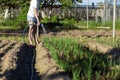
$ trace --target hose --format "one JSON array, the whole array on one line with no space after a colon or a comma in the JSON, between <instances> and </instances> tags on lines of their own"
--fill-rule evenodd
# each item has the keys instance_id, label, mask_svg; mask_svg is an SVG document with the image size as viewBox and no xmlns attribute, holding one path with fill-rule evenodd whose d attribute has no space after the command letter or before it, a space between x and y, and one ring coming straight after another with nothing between
<instances>
[{"instance_id":1,"label":"hose","mask_svg":"<svg viewBox=\"0 0 120 80\"><path fill-rule=\"evenodd\" d=\"M35 51L33 51L33 56L31 64L31 73L30 80L33 80L33 76L34 70L33 66L35 57ZM28 27L24 27L26 28L24 29L22 34L24 43L26 43L25 38L25 33L27 29L29 26L26 26ZM40 27L41 26L42 27L44 35L48 33L47 32L43 24L41 23ZM39 31L39 25L37 28L37 37L38 39Z\"/></svg>"},{"instance_id":2,"label":"hose","mask_svg":"<svg viewBox=\"0 0 120 80\"><path fill-rule=\"evenodd\" d=\"M26 43L25 37L25 33L28 27L29 29L29 26L26 26L23 31L22 35L23 39L23 42ZM43 33L45 36L47 33L47 32L45 28L43 23L42 22L40 26L42 27ZM39 31L39 27L37 27L37 36L38 38Z\"/></svg>"},{"instance_id":3,"label":"hose","mask_svg":"<svg viewBox=\"0 0 120 80\"><path fill-rule=\"evenodd\" d=\"M35 51L33 51L33 56L31 64L31 70L32 68L31 73L31 78L30 76L31 79L29 80L33 80L33 76L34 70L33 68L34 64L33 66L35 57Z\"/></svg>"},{"instance_id":4,"label":"hose","mask_svg":"<svg viewBox=\"0 0 120 80\"><path fill-rule=\"evenodd\" d=\"M31 64L31 73L30 80L33 80L33 71L34 73L33 67L35 55L35 51L33 51L33 56ZM23 38L23 42L26 43L25 38L25 33L27 29L29 26L25 27L22 34Z\"/></svg>"},{"instance_id":5,"label":"hose","mask_svg":"<svg viewBox=\"0 0 120 80\"><path fill-rule=\"evenodd\" d=\"M22 35L23 39L23 42L26 43L25 38L25 32L29 26L26 26L23 31Z\"/></svg>"},{"instance_id":6,"label":"hose","mask_svg":"<svg viewBox=\"0 0 120 80\"><path fill-rule=\"evenodd\" d=\"M43 30L44 35L48 33L47 32L44 26L44 24L41 24L41 26Z\"/></svg>"}]
</instances>

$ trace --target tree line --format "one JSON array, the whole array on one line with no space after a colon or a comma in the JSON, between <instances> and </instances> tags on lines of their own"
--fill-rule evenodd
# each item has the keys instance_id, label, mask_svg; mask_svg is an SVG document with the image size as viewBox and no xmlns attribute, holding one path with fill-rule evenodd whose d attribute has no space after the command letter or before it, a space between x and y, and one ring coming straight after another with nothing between
<instances>
[{"instance_id":1,"label":"tree line","mask_svg":"<svg viewBox=\"0 0 120 80\"><path fill-rule=\"evenodd\" d=\"M5 6L12 7L16 7L21 6L19 7L24 6L28 6L28 5L30 2L30 0L0 0L0 3L1 7L7 7ZM60 5L64 5L66 7L71 7L72 6L74 1L82 2L81 1L83 0L41 0L41 4L43 1L44 4L48 4L49 5L50 4L51 6L54 2L58 2L58 1L62 4Z\"/></svg>"}]
</instances>

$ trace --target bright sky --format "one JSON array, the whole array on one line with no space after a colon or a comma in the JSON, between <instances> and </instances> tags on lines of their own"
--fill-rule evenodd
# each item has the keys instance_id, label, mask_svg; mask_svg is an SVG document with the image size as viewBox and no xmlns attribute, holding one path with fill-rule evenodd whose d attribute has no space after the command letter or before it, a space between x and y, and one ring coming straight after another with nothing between
<instances>
[{"instance_id":1,"label":"bright sky","mask_svg":"<svg viewBox=\"0 0 120 80\"><path fill-rule=\"evenodd\" d=\"M104 0L89 0L89 3L91 5L93 1L96 6L97 2L104 2ZM83 4L87 4L87 2L88 0L83 0Z\"/></svg>"}]
</instances>

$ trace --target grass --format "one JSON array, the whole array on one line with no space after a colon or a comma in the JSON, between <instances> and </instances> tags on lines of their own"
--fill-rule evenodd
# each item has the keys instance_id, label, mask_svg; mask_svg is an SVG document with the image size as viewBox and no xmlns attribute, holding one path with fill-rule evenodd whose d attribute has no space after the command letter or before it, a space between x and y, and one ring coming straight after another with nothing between
<instances>
[{"instance_id":1,"label":"grass","mask_svg":"<svg viewBox=\"0 0 120 80\"><path fill-rule=\"evenodd\" d=\"M52 24L56 23L54 24L58 23L60 25L56 25L58 26L62 25L65 26L61 28L66 29L81 29L83 27L85 28L82 30L86 30L87 22L85 21L81 21L77 22L74 18L69 19L59 20L57 16L52 16L51 18L47 18L47 17L42 20L41 19L42 23L54 23ZM1 26L0 30L5 30L3 29L7 30L15 30L19 29L18 27L19 25L22 29L23 28L27 25L26 22L27 24L25 16L20 17L22 16L20 15L21 16L17 18L10 20L12 19L7 19L4 23L4 21L1 22L0 20L0 25L3 26L3 28ZM94 21L90 20L89 22L89 26L88 30L102 30L100 29L104 30L101 28L96 28L99 27L110 27L109 31L110 30L112 30L112 21L108 21L103 23L97 23ZM120 22L119 24L120 20L120 19L117 19L116 22L116 30L120 30ZM11 26L11 28L9 27L8 28L4 28L4 25L5 26ZM60 28L59 28L57 29L62 29ZM22 20L24 21L21 21Z\"/></svg>"},{"instance_id":2,"label":"grass","mask_svg":"<svg viewBox=\"0 0 120 80\"><path fill-rule=\"evenodd\" d=\"M112 31L113 23L112 21L109 21L101 23L97 23L94 21L89 21L89 29L92 30L101 30L96 27L110 27L110 31L111 29ZM76 26L82 26L80 27L85 26L87 25L87 22L85 21L81 21L77 23ZM117 19L116 22L116 30L120 30L120 19Z\"/></svg>"},{"instance_id":3,"label":"grass","mask_svg":"<svg viewBox=\"0 0 120 80\"><path fill-rule=\"evenodd\" d=\"M19 27L9 26L0 26L0 28L1 32L3 30L16 30L21 29Z\"/></svg>"},{"instance_id":4,"label":"grass","mask_svg":"<svg viewBox=\"0 0 120 80\"><path fill-rule=\"evenodd\" d=\"M111 37L102 37L98 38L93 38L88 40L91 41L91 40L94 41L98 42L102 44L111 46L112 47L119 47L120 43L120 38L116 38L114 39Z\"/></svg>"},{"instance_id":5,"label":"grass","mask_svg":"<svg viewBox=\"0 0 120 80\"><path fill-rule=\"evenodd\" d=\"M11 21L9 20L5 22L4 20L0 19L0 28L1 32L3 30L17 30L21 28L17 26L17 27L11 25L11 23L12 19Z\"/></svg>"},{"instance_id":6,"label":"grass","mask_svg":"<svg viewBox=\"0 0 120 80\"><path fill-rule=\"evenodd\" d=\"M6 40L15 41L23 43L24 41L24 40L22 36L0 36L0 40ZM24 39L26 40L26 43L28 43L28 39Z\"/></svg>"}]
</instances>

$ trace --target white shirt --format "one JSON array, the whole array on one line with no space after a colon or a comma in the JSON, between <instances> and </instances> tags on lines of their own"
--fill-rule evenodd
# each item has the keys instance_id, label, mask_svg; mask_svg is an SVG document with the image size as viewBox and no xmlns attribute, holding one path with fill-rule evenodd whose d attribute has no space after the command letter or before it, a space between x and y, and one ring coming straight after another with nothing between
<instances>
[{"instance_id":1,"label":"white shirt","mask_svg":"<svg viewBox=\"0 0 120 80\"><path fill-rule=\"evenodd\" d=\"M29 11L28 11L27 15L31 17L35 17L34 14L34 9L35 7L38 13L40 5L40 0L31 0L30 5Z\"/></svg>"}]
</instances>

